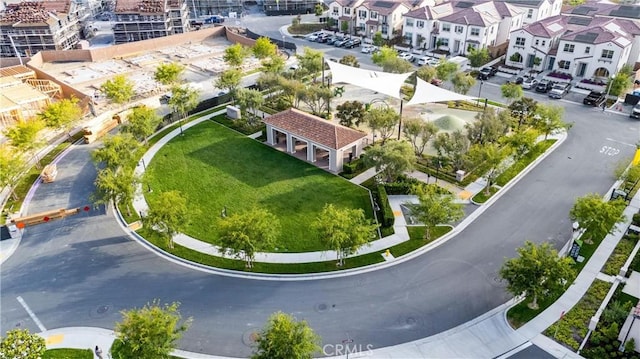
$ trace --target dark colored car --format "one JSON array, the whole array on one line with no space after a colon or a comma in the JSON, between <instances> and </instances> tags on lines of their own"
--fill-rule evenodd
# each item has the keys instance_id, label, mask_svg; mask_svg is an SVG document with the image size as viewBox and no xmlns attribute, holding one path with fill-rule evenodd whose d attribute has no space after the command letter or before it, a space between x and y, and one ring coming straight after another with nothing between
<instances>
[{"instance_id":1,"label":"dark colored car","mask_svg":"<svg viewBox=\"0 0 640 359\"><path fill-rule=\"evenodd\" d=\"M349 40L350 39L345 38L344 39L338 40L334 42L333 43L332 45L336 47L341 47L345 45Z\"/></svg>"},{"instance_id":2,"label":"dark colored car","mask_svg":"<svg viewBox=\"0 0 640 359\"><path fill-rule=\"evenodd\" d=\"M547 93L552 88L555 83L552 81L547 80L543 79L538 84L535 89L536 92L543 93Z\"/></svg>"},{"instance_id":3,"label":"dark colored car","mask_svg":"<svg viewBox=\"0 0 640 359\"><path fill-rule=\"evenodd\" d=\"M343 46L346 48L353 48L361 45L361 40L357 38L355 38L348 41Z\"/></svg>"},{"instance_id":4,"label":"dark colored car","mask_svg":"<svg viewBox=\"0 0 640 359\"><path fill-rule=\"evenodd\" d=\"M583 104L592 106L599 107L604 103L606 99L604 94L600 92L592 91L583 99Z\"/></svg>"},{"instance_id":5,"label":"dark colored car","mask_svg":"<svg viewBox=\"0 0 640 359\"><path fill-rule=\"evenodd\" d=\"M507 84L512 83L519 85L520 85L524 82L524 78L522 77L518 77L514 80L516 81L511 82L510 80L506 81Z\"/></svg>"},{"instance_id":6,"label":"dark colored car","mask_svg":"<svg viewBox=\"0 0 640 359\"><path fill-rule=\"evenodd\" d=\"M488 77L492 77L496 75L498 71L496 68L490 67L485 67L481 69L480 72L487 75Z\"/></svg>"}]
</instances>

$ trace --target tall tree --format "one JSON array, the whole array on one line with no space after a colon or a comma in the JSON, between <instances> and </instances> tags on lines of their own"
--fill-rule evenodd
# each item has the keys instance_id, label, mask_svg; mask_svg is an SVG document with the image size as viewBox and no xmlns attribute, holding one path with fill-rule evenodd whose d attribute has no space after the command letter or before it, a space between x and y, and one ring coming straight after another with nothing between
<instances>
[{"instance_id":1,"label":"tall tree","mask_svg":"<svg viewBox=\"0 0 640 359\"><path fill-rule=\"evenodd\" d=\"M78 98L72 97L68 99L65 99L52 103L48 106L42 112L38 114L38 118L42 120L49 127L62 130L68 133L73 126L82 118L83 114L82 108L78 105Z\"/></svg>"},{"instance_id":2,"label":"tall tree","mask_svg":"<svg viewBox=\"0 0 640 359\"><path fill-rule=\"evenodd\" d=\"M131 216L130 204L134 197L136 184L139 180L134 176L133 171L121 170L114 170L106 168L99 171L94 183L96 188L92 196L93 203L108 205L111 201L116 205L121 203L126 205L127 215Z\"/></svg>"},{"instance_id":3,"label":"tall tree","mask_svg":"<svg viewBox=\"0 0 640 359\"><path fill-rule=\"evenodd\" d=\"M364 119L366 113L365 108L363 103L358 101L347 101L342 104L337 106L336 109L337 110L336 117L340 120L339 123L344 126L348 127L359 126Z\"/></svg>"},{"instance_id":4,"label":"tall tree","mask_svg":"<svg viewBox=\"0 0 640 359\"><path fill-rule=\"evenodd\" d=\"M376 170L381 172L384 176L387 182L394 182L396 178L405 172L413 170L416 162L416 157L413 148L409 142L393 140L383 144L375 144L367 149L367 151L362 155L364 163L370 166L375 166Z\"/></svg>"},{"instance_id":5,"label":"tall tree","mask_svg":"<svg viewBox=\"0 0 640 359\"><path fill-rule=\"evenodd\" d=\"M0 343L0 358L15 359L39 359L43 357L46 350L46 343L44 338L36 334L32 334L26 329L14 329L8 331Z\"/></svg>"},{"instance_id":6,"label":"tall tree","mask_svg":"<svg viewBox=\"0 0 640 359\"><path fill-rule=\"evenodd\" d=\"M321 71L324 65L323 60L323 53L320 51L312 49L308 47L304 47L302 54L296 55L301 70L305 73L311 75L312 79L315 81L316 78Z\"/></svg>"},{"instance_id":7,"label":"tall tree","mask_svg":"<svg viewBox=\"0 0 640 359\"><path fill-rule=\"evenodd\" d=\"M5 145L0 145L0 190L6 186L11 186L14 184L18 177L25 167L25 163L22 156L9 146ZM15 194L12 190L11 193L15 199Z\"/></svg>"},{"instance_id":8,"label":"tall tree","mask_svg":"<svg viewBox=\"0 0 640 359\"><path fill-rule=\"evenodd\" d=\"M104 138L102 146L92 152L92 158L96 164L103 163L110 169L115 172L120 166L129 166L135 163L136 159L135 155L140 146L139 142L129 133L120 133L112 136L108 136Z\"/></svg>"},{"instance_id":9,"label":"tall tree","mask_svg":"<svg viewBox=\"0 0 640 359\"><path fill-rule=\"evenodd\" d=\"M255 351L251 358L254 359L311 359L315 353L319 352L321 340L319 336L311 329L306 321L298 321L292 316L281 312L277 312L271 315L265 326L257 336Z\"/></svg>"},{"instance_id":10,"label":"tall tree","mask_svg":"<svg viewBox=\"0 0 640 359\"><path fill-rule=\"evenodd\" d=\"M451 79L453 75L457 73L459 69L458 64L448 61L441 61L436 67L436 71L439 79L446 81Z\"/></svg>"},{"instance_id":11,"label":"tall tree","mask_svg":"<svg viewBox=\"0 0 640 359\"><path fill-rule=\"evenodd\" d=\"M432 122L427 122L420 118L411 118L404 121L403 132L404 134L409 140L412 145L417 156L422 156L428 143L438 131L438 127Z\"/></svg>"},{"instance_id":12,"label":"tall tree","mask_svg":"<svg viewBox=\"0 0 640 359\"><path fill-rule=\"evenodd\" d=\"M508 155L507 149L501 149L497 143L486 143L484 144L476 144L470 147L469 152L469 156L474 163L478 165L484 164L488 168L484 176L487 182L485 188L485 194L490 196L490 189L496 178L500 175L504 168L501 166L503 161Z\"/></svg>"},{"instance_id":13,"label":"tall tree","mask_svg":"<svg viewBox=\"0 0 640 359\"><path fill-rule=\"evenodd\" d=\"M519 119L516 128L519 129L522 124L526 123L531 122L531 119L535 113L538 105L537 101L527 97L522 97L517 100L511 103L508 108L511 112L512 117Z\"/></svg>"},{"instance_id":14,"label":"tall tree","mask_svg":"<svg viewBox=\"0 0 640 359\"><path fill-rule=\"evenodd\" d=\"M360 65L357 58L353 55L344 55L339 61L339 63L349 66L355 67L359 69Z\"/></svg>"},{"instance_id":15,"label":"tall tree","mask_svg":"<svg viewBox=\"0 0 640 359\"><path fill-rule=\"evenodd\" d=\"M126 310L121 312L123 318L122 322L117 322L115 328L116 338L111 349L111 354L114 359L128 359L132 358L145 359L167 359L172 358L171 353L176 347L178 341L188 329L193 321L190 317L184 321L179 311L179 303L162 304L157 300L139 309Z\"/></svg>"},{"instance_id":16,"label":"tall tree","mask_svg":"<svg viewBox=\"0 0 640 359\"><path fill-rule=\"evenodd\" d=\"M444 157L449 160L455 169L456 170L462 170L465 166L465 156L470 146L470 141L459 129L451 133L446 132L438 133L433 142L433 145L437 152L439 157Z\"/></svg>"},{"instance_id":17,"label":"tall tree","mask_svg":"<svg viewBox=\"0 0 640 359\"><path fill-rule=\"evenodd\" d=\"M133 81L129 80L125 75L116 75L111 79L104 82L101 86L101 90L109 100L117 104L123 104L128 102L135 96L134 85Z\"/></svg>"},{"instance_id":18,"label":"tall tree","mask_svg":"<svg viewBox=\"0 0 640 359\"><path fill-rule=\"evenodd\" d=\"M384 39L381 32L379 31L375 33L374 34L372 38L372 39L374 46L382 46L384 42Z\"/></svg>"},{"instance_id":19,"label":"tall tree","mask_svg":"<svg viewBox=\"0 0 640 359\"><path fill-rule=\"evenodd\" d=\"M178 191L172 191L162 192L159 196L151 200L149 212L144 220L163 237L167 240L168 247L173 250L173 237L181 230L187 226L189 220L189 216L187 204L187 199Z\"/></svg>"},{"instance_id":20,"label":"tall tree","mask_svg":"<svg viewBox=\"0 0 640 359\"><path fill-rule=\"evenodd\" d=\"M242 77L242 73L237 69L230 69L221 73L217 80L215 82L215 87L222 89L226 89L231 95L233 98L235 95L235 93L240 84Z\"/></svg>"},{"instance_id":21,"label":"tall tree","mask_svg":"<svg viewBox=\"0 0 640 359\"><path fill-rule=\"evenodd\" d=\"M524 94L522 86L514 83L507 83L500 86L502 97L507 99L509 103L513 103L513 101L518 100L522 98Z\"/></svg>"},{"instance_id":22,"label":"tall tree","mask_svg":"<svg viewBox=\"0 0 640 359\"><path fill-rule=\"evenodd\" d=\"M259 37L255 42L252 48L252 52L255 57L262 60L271 57L277 56L277 46L271 42L269 38L263 37Z\"/></svg>"},{"instance_id":23,"label":"tall tree","mask_svg":"<svg viewBox=\"0 0 640 359\"><path fill-rule=\"evenodd\" d=\"M415 190L419 200L418 204L408 203L406 204L410 210L411 214L426 227L425 234L425 240L430 241L430 233L437 225L450 223L461 219L464 215L462 204L454 203L455 197L450 193L443 194L438 190L436 185L427 185L425 186L417 186Z\"/></svg>"},{"instance_id":24,"label":"tall tree","mask_svg":"<svg viewBox=\"0 0 640 359\"><path fill-rule=\"evenodd\" d=\"M298 98L310 108L312 113L316 115L321 115L327 108L329 104L330 99L334 96L334 93L329 86L316 86L310 85L305 87L304 91L300 92Z\"/></svg>"},{"instance_id":25,"label":"tall tree","mask_svg":"<svg viewBox=\"0 0 640 359\"><path fill-rule=\"evenodd\" d=\"M262 64L261 71L265 73L271 73L278 74L282 73L285 67L285 60L280 56L273 56L263 60L261 63Z\"/></svg>"},{"instance_id":26,"label":"tall tree","mask_svg":"<svg viewBox=\"0 0 640 359\"><path fill-rule=\"evenodd\" d=\"M476 81L472 76L466 73L462 72L456 72L454 76L453 76L451 80L454 87L454 91L458 93L466 95L473 86L475 85Z\"/></svg>"},{"instance_id":27,"label":"tall tree","mask_svg":"<svg viewBox=\"0 0 640 359\"><path fill-rule=\"evenodd\" d=\"M180 128L182 132L181 122L187 117L188 112L192 110L197 106L199 99L199 91L188 86L176 86L172 88L172 96L169 100L168 103L174 112L178 113L180 117Z\"/></svg>"},{"instance_id":28,"label":"tall tree","mask_svg":"<svg viewBox=\"0 0 640 359\"><path fill-rule=\"evenodd\" d=\"M630 72L622 68L619 72L609 79L606 87L608 94L615 96L619 96L632 87L634 79Z\"/></svg>"},{"instance_id":29,"label":"tall tree","mask_svg":"<svg viewBox=\"0 0 640 359\"><path fill-rule=\"evenodd\" d=\"M589 241L602 239L608 234L613 233L617 224L622 222L626 219L622 212L626 206L625 201L618 199L611 201L605 201L598 193L593 193L577 199L569 213L571 220L578 222L580 228L584 229L589 236L586 240Z\"/></svg>"},{"instance_id":30,"label":"tall tree","mask_svg":"<svg viewBox=\"0 0 640 359\"><path fill-rule=\"evenodd\" d=\"M496 142L508 132L509 124L500 118L498 112L493 108L489 107L482 112L477 113L475 117L476 121L465 124L465 128L467 131L467 136L472 144L477 144L492 143Z\"/></svg>"},{"instance_id":31,"label":"tall tree","mask_svg":"<svg viewBox=\"0 0 640 359\"><path fill-rule=\"evenodd\" d=\"M276 216L264 209L254 208L241 213L235 213L219 222L219 245L224 249L222 255L229 255L245 260L247 268L252 268L256 252L267 251L272 249L279 233L279 222Z\"/></svg>"},{"instance_id":32,"label":"tall tree","mask_svg":"<svg viewBox=\"0 0 640 359\"><path fill-rule=\"evenodd\" d=\"M318 232L321 240L327 248L337 251L338 266L342 266L346 257L356 252L359 248L368 243L371 239L375 238L375 231L377 226L367 219L362 209L356 209L340 208L336 207L332 204L325 204L324 208L313 224L313 226Z\"/></svg>"},{"instance_id":33,"label":"tall tree","mask_svg":"<svg viewBox=\"0 0 640 359\"><path fill-rule=\"evenodd\" d=\"M507 290L515 295L520 295L524 293L531 301L528 306L532 309L538 309L537 298L544 293L549 296L562 290L566 282L571 280L574 275L574 270L571 266L572 262L570 258L564 257L559 257L557 251L547 242L537 245L527 240L523 246L517 250L519 256L508 260L504 263L499 273L502 278L507 281Z\"/></svg>"},{"instance_id":34,"label":"tall tree","mask_svg":"<svg viewBox=\"0 0 640 359\"><path fill-rule=\"evenodd\" d=\"M544 134L547 140L548 135L561 129L568 129L568 124L563 121L564 108L560 106L548 104L539 104L536 108L536 112L534 116L534 127Z\"/></svg>"},{"instance_id":35,"label":"tall tree","mask_svg":"<svg viewBox=\"0 0 640 359\"><path fill-rule=\"evenodd\" d=\"M532 149L535 144L537 137L537 132L532 130L528 130L526 131L517 131L508 136L503 137L503 142L507 144L512 150L515 161L521 158Z\"/></svg>"},{"instance_id":36,"label":"tall tree","mask_svg":"<svg viewBox=\"0 0 640 359\"><path fill-rule=\"evenodd\" d=\"M391 108L371 108L365 115L364 120L371 129L375 137L375 131L379 132L383 145L393 134L394 130L400 119L400 116Z\"/></svg>"},{"instance_id":37,"label":"tall tree","mask_svg":"<svg viewBox=\"0 0 640 359\"><path fill-rule=\"evenodd\" d=\"M384 72L399 73L406 73L411 71L414 67L408 61L399 58L396 50L388 46L384 46L379 49L381 50L372 55L372 59L373 63L381 67Z\"/></svg>"},{"instance_id":38,"label":"tall tree","mask_svg":"<svg viewBox=\"0 0 640 359\"><path fill-rule=\"evenodd\" d=\"M226 48L224 52L223 59L228 65L235 67L241 67L244 61L248 56L250 52L242 45L237 43Z\"/></svg>"},{"instance_id":39,"label":"tall tree","mask_svg":"<svg viewBox=\"0 0 640 359\"><path fill-rule=\"evenodd\" d=\"M478 49L472 48L467 52L467 57L469 60L470 66L476 68L482 66L490 60L490 56L487 48Z\"/></svg>"},{"instance_id":40,"label":"tall tree","mask_svg":"<svg viewBox=\"0 0 640 359\"><path fill-rule=\"evenodd\" d=\"M169 62L158 65L154 74L154 79L158 82L164 85L174 85L180 81L180 77L184 71L185 68L182 64L174 62Z\"/></svg>"},{"instance_id":41,"label":"tall tree","mask_svg":"<svg viewBox=\"0 0 640 359\"><path fill-rule=\"evenodd\" d=\"M25 152L33 150L37 148L42 144L42 140L38 136L39 132L46 126L42 120L36 118L36 119L25 121L21 121L10 127L4 132L5 136L9 139L9 143L14 147L21 151Z\"/></svg>"},{"instance_id":42,"label":"tall tree","mask_svg":"<svg viewBox=\"0 0 640 359\"><path fill-rule=\"evenodd\" d=\"M148 137L154 133L162 121L162 118L157 114L156 110L143 105L132 108L131 112L127 117L127 123L124 125L123 130L130 133L139 140L143 140L147 145Z\"/></svg>"},{"instance_id":43,"label":"tall tree","mask_svg":"<svg viewBox=\"0 0 640 359\"><path fill-rule=\"evenodd\" d=\"M248 119L248 122L252 124L255 117L255 111L263 105L264 101L263 95L260 91L252 89L243 89L245 88L237 90L236 95L236 102L239 106L247 119ZM251 115L248 114L249 111Z\"/></svg>"},{"instance_id":44,"label":"tall tree","mask_svg":"<svg viewBox=\"0 0 640 359\"><path fill-rule=\"evenodd\" d=\"M436 67L428 66L423 66L418 69L416 73L417 77L421 79L426 82L430 83L431 81L437 77L437 72L435 68Z\"/></svg>"}]
</instances>

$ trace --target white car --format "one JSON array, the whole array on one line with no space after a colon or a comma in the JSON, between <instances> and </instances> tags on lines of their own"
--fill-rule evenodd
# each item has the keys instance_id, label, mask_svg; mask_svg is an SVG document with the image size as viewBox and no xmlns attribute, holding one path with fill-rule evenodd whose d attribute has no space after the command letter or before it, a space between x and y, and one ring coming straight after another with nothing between
<instances>
[{"instance_id":1,"label":"white car","mask_svg":"<svg viewBox=\"0 0 640 359\"><path fill-rule=\"evenodd\" d=\"M406 52L402 52L398 54L398 57L401 59L411 62L414 60L414 56L410 53Z\"/></svg>"},{"instance_id":2,"label":"white car","mask_svg":"<svg viewBox=\"0 0 640 359\"><path fill-rule=\"evenodd\" d=\"M438 65L439 64L439 60L437 58L429 57L423 57L419 59L417 63L418 66L422 66L426 65L434 67Z\"/></svg>"},{"instance_id":3,"label":"white car","mask_svg":"<svg viewBox=\"0 0 640 359\"><path fill-rule=\"evenodd\" d=\"M367 54L372 53L377 49L374 45L366 44L367 45L363 45L361 49L361 53L365 53Z\"/></svg>"},{"instance_id":4,"label":"white car","mask_svg":"<svg viewBox=\"0 0 640 359\"><path fill-rule=\"evenodd\" d=\"M536 87L538 83L538 82L535 78L529 77L527 78L525 78L522 84L522 88L525 89L532 89Z\"/></svg>"},{"instance_id":5,"label":"white car","mask_svg":"<svg viewBox=\"0 0 640 359\"><path fill-rule=\"evenodd\" d=\"M305 36L305 39L309 41L316 41L320 34L321 36L322 32L315 32L310 34L309 34Z\"/></svg>"}]
</instances>

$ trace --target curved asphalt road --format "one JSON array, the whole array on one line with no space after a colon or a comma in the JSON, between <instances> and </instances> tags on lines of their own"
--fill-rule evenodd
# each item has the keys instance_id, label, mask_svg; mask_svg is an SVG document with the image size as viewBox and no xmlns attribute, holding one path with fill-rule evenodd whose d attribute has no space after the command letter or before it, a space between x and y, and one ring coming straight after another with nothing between
<instances>
[{"instance_id":1,"label":"curved asphalt road","mask_svg":"<svg viewBox=\"0 0 640 359\"><path fill-rule=\"evenodd\" d=\"M536 242L551 241L559 248L568 240L571 229L568 212L576 197L592 192L604 193L614 181L612 173L616 163L633 155L638 137L638 122L575 104L566 104L568 121L575 121L569 139L458 236L426 254L386 270L336 279L298 282L275 282L228 278L187 269L158 257L126 237L109 212L106 216L98 211L28 228L16 253L3 264L0 278L2 307L0 322L3 332L15 326L27 327L32 331L40 331L16 299L20 295L45 327L95 326L110 328L121 319L118 311L142 305L158 297L164 302L181 301L182 315L195 317L194 323L181 342L179 347L190 351L232 356L248 356L251 350L246 344L247 334L261 327L271 312L281 310L307 320L323 338L324 343L339 343L348 336L357 344L384 347L432 335L461 324L505 302L509 297L496 280L496 273L506 257L511 257L527 238ZM94 145L77 145L58 164L60 174L56 182L39 186L29 207L29 213L55 208L87 205L95 173L89 154ZM620 151L617 155L600 154L603 145Z\"/></svg>"}]
</instances>

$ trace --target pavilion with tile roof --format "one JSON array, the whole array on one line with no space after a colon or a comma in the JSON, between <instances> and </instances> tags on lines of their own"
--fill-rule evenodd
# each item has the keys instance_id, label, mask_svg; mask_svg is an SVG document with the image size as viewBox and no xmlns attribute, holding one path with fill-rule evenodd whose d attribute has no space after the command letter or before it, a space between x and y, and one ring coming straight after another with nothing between
<instances>
[{"instance_id":1,"label":"pavilion with tile roof","mask_svg":"<svg viewBox=\"0 0 640 359\"><path fill-rule=\"evenodd\" d=\"M300 142L306 144L306 154L305 158L308 162L315 163L318 159L323 157L328 160L328 171L335 173L341 172L345 158L358 158L362 152L366 134L362 132L334 123L305 112L292 108L267 117L263 120L266 125L267 143L272 146L286 148L287 153L294 154L305 146L299 147ZM284 141L284 145L280 142Z\"/></svg>"}]
</instances>

